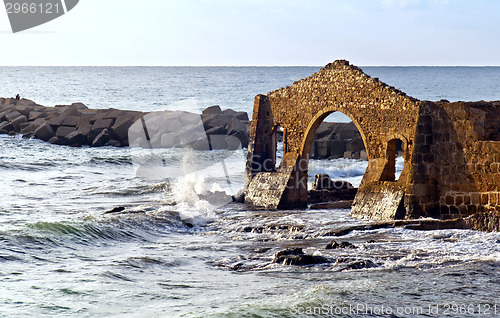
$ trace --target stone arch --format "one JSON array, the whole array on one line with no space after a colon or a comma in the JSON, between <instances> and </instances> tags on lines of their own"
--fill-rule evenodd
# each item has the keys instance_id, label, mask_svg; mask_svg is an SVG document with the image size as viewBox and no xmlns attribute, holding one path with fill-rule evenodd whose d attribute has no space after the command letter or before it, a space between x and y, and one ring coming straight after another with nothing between
<instances>
[{"instance_id":1,"label":"stone arch","mask_svg":"<svg viewBox=\"0 0 500 318\"><path fill-rule=\"evenodd\" d=\"M379 218L392 218L400 206L401 201L412 185L408 184L380 182L381 176L388 160L387 155L387 142L391 135L399 134L407 141L407 156L411 158L413 139L415 135L419 116L419 101L384 83L363 73L359 68L351 65L346 61L340 60L330 64L318 72L287 87L256 97L250 135L247 165L246 202L254 205L272 208L302 207L307 204L307 179L309 152L314 133L324 119L332 112L339 111L350 118L360 133L369 159L368 165L358 190L352 212L356 216ZM268 133L276 125L282 126L286 132L283 160L280 166L273 172L255 169L258 165L252 164L272 159L273 154L264 150L273 148ZM379 201L391 203L373 208L373 204L363 204L371 201ZM380 193L388 198L380 197Z\"/></svg>"}]
</instances>

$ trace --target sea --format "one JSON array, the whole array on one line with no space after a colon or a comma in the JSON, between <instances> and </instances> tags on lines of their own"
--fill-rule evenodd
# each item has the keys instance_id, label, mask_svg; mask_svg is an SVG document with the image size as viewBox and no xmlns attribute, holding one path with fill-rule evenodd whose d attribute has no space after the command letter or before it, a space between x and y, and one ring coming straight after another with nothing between
<instances>
[{"instance_id":1,"label":"sea","mask_svg":"<svg viewBox=\"0 0 500 318\"><path fill-rule=\"evenodd\" d=\"M0 317L500 317L500 234L463 230L418 231L401 228L354 231L342 237L328 237L330 231L369 222L351 218L348 209L304 209L273 211L253 208L227 200L209 201L206 193L216 192L234 196L243 185L246 149L209 151L189 151L184 149L102 148L72 148L14 136L0 136ZM181 110L198 113L208 106L218 105L251 114L254 97L291 84L318 71L319 67L0 67L0 96L11 97L17 94L46 106L82 102L90 108L112 108L145 111ZM365 72L421 100L500 100L500 67L361 67ZM328 173L334 180L344 180L358 186L367 166L367 161L351 159L310 160L310 183L315 173ZM301 248L307 254L327 257L331 262L310 266L287 266L273 262L274 254L286 248ZM324 249L333 240L350 242L355 248ZM347 121L345 115L333 113L328 121ZM398 158L397 169L401 172L403 161Z\"/></svg>"}]
</instances>

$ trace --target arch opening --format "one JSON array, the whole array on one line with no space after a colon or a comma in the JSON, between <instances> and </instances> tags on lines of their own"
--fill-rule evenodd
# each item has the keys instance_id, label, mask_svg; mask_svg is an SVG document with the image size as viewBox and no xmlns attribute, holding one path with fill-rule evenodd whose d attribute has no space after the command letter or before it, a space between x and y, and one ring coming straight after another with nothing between
<instances>
[{"instance_id":1,"label":"arch opening","mask_svg":"<svg viewBox=\"0 0 500 318\"><path fill-rule=\"evenodd\" d=\"M330 202L330 207L349 208L365 173L368 166L368 157L363 136L358 127L347 115L337 111L329 111L318 117L311 127L305 141L303 159L308 159L307 172L308 203L313 207L326 205L320 203Z\"/></svg>"},{"instance_id":2,"label":"arch opening","mask_svg":"<svg viewBox=\"0 0 500 318\"><path fill-rule=\"evenodd\" d=\"M386 152L387 162L383 172L381 176L380 181L384 181L397 182L401 175L404 167L405 159L405 154L406 144L402 139L398 138L393 138L387 142L387 148Z\"/></svg>"},{"instance_id":3,"label":"arch opening","mask_svg":"<svg viewBox=\"0 0 500 318\"><path fill-rule=\"evenodd\" d=\"M273 128L272 135L272 144L274 148L273 150L274 156L274 171L277 171L282 162L284 151L285 151L284 146L284 130L282 126L277 125Z\"/></svg>"}]
</instances>

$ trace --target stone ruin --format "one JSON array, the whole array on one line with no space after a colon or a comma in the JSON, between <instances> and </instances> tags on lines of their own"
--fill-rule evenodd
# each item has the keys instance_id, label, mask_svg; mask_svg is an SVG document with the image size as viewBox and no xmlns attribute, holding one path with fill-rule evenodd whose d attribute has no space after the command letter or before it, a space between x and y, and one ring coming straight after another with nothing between
<instances>
[{"instance_id":1,"label":"stone ruin","mask_svg":"<svg viewBox=\"0 0 500 318\"><path fill-rule=\"evenodd\" d=\"M478 227L491 230L499 230L500 192L500 102L450 102L443 100L439 102L421 101L363 73L361 69L344 60L339 60L329 64L318 72L289 86L256 97L251 125L246 171L245 201L250 204L270 209L299 208L308 204L307 180L308 174L308 163L317 129L326 117L337 110L348 116L358 129L365 147L368 165L355 197L351 212L354 217L384 220L429 217L441 219L464 218L474 216ZM404 169L396 181L395 171L396 145L400 145L404 159ZM276 138L278 130L283 132L283 159L276 163Z\"/></svg>"}]
</instances>

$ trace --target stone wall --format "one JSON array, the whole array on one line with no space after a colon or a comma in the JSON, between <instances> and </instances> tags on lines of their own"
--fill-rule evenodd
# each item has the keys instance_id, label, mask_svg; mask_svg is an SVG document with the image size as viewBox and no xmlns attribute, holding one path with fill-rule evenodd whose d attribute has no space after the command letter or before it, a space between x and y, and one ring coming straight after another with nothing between
<instances>
[{"instance_id":1,"label":"stone wall","mask_svg":"<svg viewBox=\"0 0 500 318\"><path fill-rule=\"evenodd\" d=\"M358 68L341 59L330 64L316 73L287 87L256 97L251 126L246 179L246 203L272 208L303 207L307 202L307 182L308 162L316 131L326 116L335 111L339 111L350 117L359 131L366 150L369 163L353 204L351 215L362 218L385 219L416 218L420 217L453 218L500 211L500 106L500 102L439 102L419 101L365 74ZM283 143L284 155L281 163L276 163L276 128L283 129ZM401 176L396 180L394 172L399 143L405 162ZM265 183L274 184L272 193L265 190Z\"/></svg>"},{"instance_id":2,"label":"stone wall","mask_svg":"<svg viewBox=\"0 0 500 318\"><path fill-rule=\"evenodd\" d=\"M500 203L499 199L500 189L500 141L498 140L500 127L498 120L500 113L500 102L458 102L450 103L446 102L434 103L426 102L422 104L422 109L416 138L417 146L414 158L415 177L414 196L417 203L414 215L418 216L423 215L444 218L464 217L478 213L485 212L500 211Z\"/></svg>"}]
</instances>

